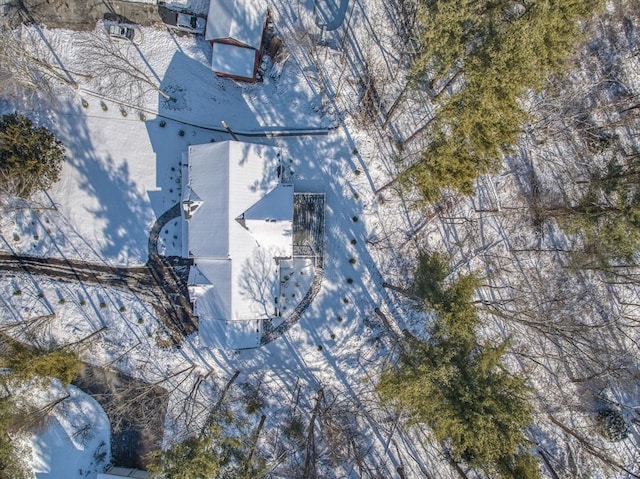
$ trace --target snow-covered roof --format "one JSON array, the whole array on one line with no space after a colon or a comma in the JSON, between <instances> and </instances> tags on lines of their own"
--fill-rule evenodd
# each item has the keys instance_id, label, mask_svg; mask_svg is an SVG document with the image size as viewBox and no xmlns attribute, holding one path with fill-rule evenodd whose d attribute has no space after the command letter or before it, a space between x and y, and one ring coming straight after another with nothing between
<instances>
[{"instance_id":1,"label":"snow-covered roof","mask_svg":"<svg viewBox=\"0 0 640 479\"><path fill-rule=\"evenodd\" d=\"M205 37L207 41L226 40L231 39L257 50L261 45L263 29L266 17L266 4L261 0L210 0Z\"/></svg>"},{"instance_id":2,"label":"snow-covered roof","mask_svg":"<svg viewBox=\"0 0 640 479\"><path fill-rule=\"evenodd\" d=\"M278 185L277 170L279 162L279 149L268 146L232 141L189 146L187 176L183 190L182 201L198 207L192 211L188 226L188 246L189 256L196 258L220 259L246 257L248 245L255 242L249 231L237 220ZM282 220L282 211L289 206L283 205L273 212ZM291 197L291 210L288 221L292 220L293 210Z\"/></svg>"},{"instance_id":3,"label":"snow-covered roof","mask_svg":"<svg viewBox=\"0 0 640 479\"><path fill-rule=\"evenodd\" d=\"M274 299L277 295L278 278L276 258L292 257L294 185L278 183L279 150L273 147L233 141L190 146L188 154L187 178L184 183L182 196L187 227L186 239L189 256L194 259L189 278L189 291L195 314L199 317L201 342L207 346L240 348L257 346L253 325L244 327L238 324L227 327L223 324L235 322L253 324L247 321L267 318L274 314ZM239 330L238 335L230 335L232 330Z\"/></svg>"},{"instance_id":4,"label":"snow-covered roof","mask_svg":"<svg viewBox=\"0 0 640 479\"><path fill-rule=\"evenodd\" d=\"M147 472L141 470L129 468L115 467L111 467L104 473L98 473L97 479L113 479L132 478L147 479Z\"/></svg>"},{"instance_id":5,"label":"snow-covered roof","mask_svg":"<svg viewBox=\"0 0 640 479\"><path fill-rule=\"evenodd\" d=\"M256 50L239 46L221 43L214 43L212 48L211 67L214 72L241 78L249 79L253 79L254 75L256 59Z\"/></svg>"},{"instance_id":6,"label":"snow-covered roof","mask_svg":"<svg viewBox=\"0 0 640 479\"><path fill-rule=\"evenodd\" d=\"M274 189L242 214L240 221L244 220L244 225L252 234L261 247L271 249L283 256L288 257L292 255L292 242L293 226L292 228L294 188L292 184L278 184Z\"/></svg>"}]
</instances>

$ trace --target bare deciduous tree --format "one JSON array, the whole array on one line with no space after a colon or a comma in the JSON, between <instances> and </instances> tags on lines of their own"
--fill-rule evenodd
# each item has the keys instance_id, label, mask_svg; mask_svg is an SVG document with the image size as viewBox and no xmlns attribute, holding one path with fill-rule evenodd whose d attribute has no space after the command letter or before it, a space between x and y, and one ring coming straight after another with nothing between
<instances>
[{"instance_id":1,"label":"bare deciduous tree","mask_svg":"<svg viewBox=\"0 0 640 479\"><path fill-rule=\"evenodd\" d=\"M89 69L91 76L100 80L100 90L104 93L112 93L117 92L118 97L137 105L141 104L145 96L150 92L155 92L166 100L173 101L175 100L160 87L161 80L152 68L137 45L133 42L121 42L111 39L103 30L97 30L80 42L81 56Z\"/></svg>"},{"instance_id":2,"label":"bare deciduous tree","mask_svg":"<svg viewBox=\"0 0 640 479\"><path fill-rule=\"evenodd\" d=\"M61 85L73 88L78 88L74 76L87 77L88 75L67 69L42 30L38 26L24 27L14 30L0 27L0 34L3 40L0 45L0 91L7 95L17 95L31 97L41 96L54 102L57 97L56 90Z\"/></svg>"}]
</instances>

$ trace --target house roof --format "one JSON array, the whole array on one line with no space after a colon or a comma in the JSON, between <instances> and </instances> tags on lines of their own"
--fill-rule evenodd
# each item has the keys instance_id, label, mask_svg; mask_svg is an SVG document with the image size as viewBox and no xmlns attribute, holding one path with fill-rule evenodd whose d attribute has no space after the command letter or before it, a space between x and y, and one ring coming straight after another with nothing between
<instances>
[{"instance_id":1,"label":"house roof","mask_svg":"<svg viewBox=\"0 0 640 479\"><path fill-rule=\"evenodd\" d=\"M205 39L209 41L217 41L234 40L242 44L257 50L261 47L262 35L267 9L262 0L211 0L209 10L205 35Z\"/></svg>"},{"instance_id":2,"label":"house roof","mask_svg":"<svg viewBox=\"0 0 640 479\"><path fill-rule=\"evenodd\" d=\"M251 321L272 316L278 283L276 258L292 256L293 220L293 185L278 182L277 174L280 154L277 148L241 142L230 141L190 146L182 197L184 216L187 220L186 242L189 257L194 259L189 278L190 297L194 304L194 313L200 318L200 333L203 344L216 347L222 339L221 325L225 322L242 322L249 326ZM254 327L237 324L225 329L226 343L243 344L255 340ZM238 329L237 334L229 338L229 333Z\"/></svg>"},{"instance_id":3,"label":"house roof","mask_svg":"<svg viewBox=\"0 0 640 479\"><path fill-rule=\"evenodd\" d=\"M292 184L278 184L274 189L243 213L237 220L252 234L259 246L279 252L283 256L289 257L292 253L293 217L293 207L294 189Z\"/></svg>"}]
</instances>

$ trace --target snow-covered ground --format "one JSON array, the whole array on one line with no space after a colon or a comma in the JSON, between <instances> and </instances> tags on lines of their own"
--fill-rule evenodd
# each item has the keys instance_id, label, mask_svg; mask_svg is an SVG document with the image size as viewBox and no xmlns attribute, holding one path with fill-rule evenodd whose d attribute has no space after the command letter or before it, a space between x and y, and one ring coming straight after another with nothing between
<instances>
[{"instance_id":1,"label":"snow-covered ground","mask_svg":"<svg viewBox=\"0 0 640 479\"><path fill-rule=\"evenodd\" d=\"M110 365L131 376L166 387L171 393L165 424L165 445L198 429L235 370L241 372L238 382L259 383L269 412L260 446L275 463L281 452L283 424L295 411L309 417L320 388L349 413L359 433L354 437L364 452L360 462L323 463L324 477L396 477L401 466L405 477L458 477L422 428L399 429L397 416L380 406L373 391L377 373L389 358L392 347L374 310L378 307L405 327L422 332L419 314L381 287L383 279L403 286L412 269L413 248L448 250L458 270L523 271L508 277L512 283L533 295L539 285L551 289L562 283L568 296L575 291L600 297L583 279L558 280L555 257L511 252L535 244L536 235L516 213L493 216L476 211L498 205L519 206L517 158L505 173L489 178L476 199L452 201L445 210L428 215L407 205L390 190L375 192L392 179L399 152L391 139L369 124L361 103L361 79L371 73L378 81L378 94L390 104L401 86L401 43L394 31L393 17L384 2L309 2L271 2L277 30L291 56L262 83L251 85L216 78L208 68L210 48L202 39L141 27L142 42L121 48L173 101L168 101L149 84L141 98L123 94L106 78L76 75L79 89L57 86L57 101L8 100L0 105L6 110L18 109L51 128L67 147L68 157L60 181L32 205L8 204L0 221L1 248L10 252L132 266L146 262L149 232L155 220L180 200L181 159L188 145L231 139L219 129L224 120L237 132L329 128L326 135L241 139L281 147L300 189L326 193L326 243L323 288L295 327L265 347L235 352L203 348L196 333L178 349L159 348L155 339L163 333L151 306L132 294L93 285L57 282L24 274L4 275L0 287L3 294L2 320L18 338L25 334L22 322L45 315L47 327L38 332L53 344L76 342L103 328L88 344L81 358L96 365ZM86 54L96 33L43 29L42 33L60 61L72 72L92 72ZM57 469L53 446L64 443L73 452L77 441L64 440L66 419L58 417L49 430L34 441L34 450L41 451L33 463L49 479L75 477ZM542 416L543 424L536 437L544 447L562 457L576 445L564 446L562 434ZM159 248L162 254L180 254L183 225L176 219L162 229ZM412 132L429 113L431 105L419 101L395 122L397 128ZM90 462L96 443L83 449L88 455L76 467L88 478L95 477L97 464ZM549 402L560 396L539 366L537 383ZM638 455L627 442L619 451L605 444L602 449L623 462ZM526 331L514 340L517 349L538 351L538 345L525 343ZM196 11L206 10L204 2L190 3ZM576 419L577 427L588 427L588 418ZM319 454L329 456L332 448L325 444ZM491 277L501 287L506 275ZM22 33L39 38L31 26ZM592 477L605 477L596 466ZM548 274L534 279L532 270ZM567 239L555 230L555 241Z\"/></svg>"},{"instance_id":2,"label":"snow-covered ground","mask_svg":"<svg viewBox=\"0 0 640 479\"><path fill-rule=\"evenodd\" d=\"M30 446L32 459L31 465L37 479L83 479L94 476L110 463L110 439L109 420L100 406L93 398L72 386L65 388L58 384L49 389L48 398L40 397L41 401L45 399L44 404L54 401L59 398L66 398L54 407L43 431L31 437Z\"/></svg>"}]
</instances>

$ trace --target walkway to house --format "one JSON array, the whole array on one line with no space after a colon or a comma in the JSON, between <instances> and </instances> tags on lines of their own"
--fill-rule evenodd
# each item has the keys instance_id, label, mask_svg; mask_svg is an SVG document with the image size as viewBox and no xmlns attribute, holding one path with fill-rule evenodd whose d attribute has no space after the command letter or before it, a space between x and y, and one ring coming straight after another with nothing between
<instances>
[{"instance_id":1,"label":"walkway to house","mask_svg":"<svg viewBox=\"0 0 640 479\"><path fill-rule=\"evenodd\" d=\"M150 230L148 244L148 253L150 258L154 255L158 255L158 246L159 236L164 226L170 221L181 216L181 203L177 203L159 217L158 217Z\"/></svg>"},{"instance_id":2,"label":"walkway to house","mask_svg":"<svg viewBox=\"0 0 640 479\"><path fill-rule=\"evenodd\" d=\"M273 319L263 321L263 332L260 341L260 346L265 345L278 338L299 321L303 314L312 302L320 290L323 274L323 270L317 266L314 273L314 278L310 288L291 314L286 317L284 321L276 327L272 327Z\"/></svg>"}]
</instances>

